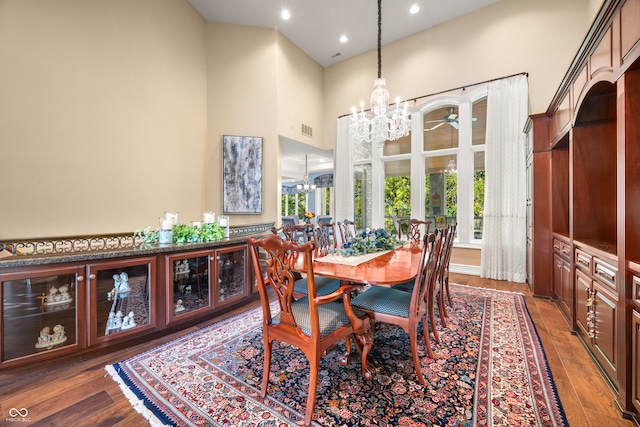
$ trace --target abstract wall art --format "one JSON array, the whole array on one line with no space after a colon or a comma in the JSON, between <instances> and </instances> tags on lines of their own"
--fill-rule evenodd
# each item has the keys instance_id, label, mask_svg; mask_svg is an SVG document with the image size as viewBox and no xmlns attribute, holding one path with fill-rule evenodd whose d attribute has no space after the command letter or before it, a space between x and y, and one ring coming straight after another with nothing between
<instances>
[{"instance_id":1,"label":"abstract wall art","mask_svg":"<svg viewBox=\"0 0 640 427\"><path fill-rule=\"evenodd\" d=\"M262 213L262 137L224 135L223 143L223 214L249 214Z\"/></svg>"}]
</instances>

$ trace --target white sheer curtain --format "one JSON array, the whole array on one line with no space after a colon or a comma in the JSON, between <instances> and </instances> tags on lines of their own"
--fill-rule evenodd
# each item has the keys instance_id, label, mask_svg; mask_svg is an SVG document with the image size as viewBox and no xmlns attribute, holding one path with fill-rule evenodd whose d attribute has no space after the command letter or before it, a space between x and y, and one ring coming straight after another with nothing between
<instances>
[{"instance_id":1,"label":"white sheer curtain","mask_svg":"<svg viewBox=\"0 0 640 427\"><path fill-rule=\"evenodd\" d=\"M349 129L351 117L348 115L338 119L337 128L337 141L335 153L335 172L334 187L335 197L334 222L348 220L354 221L354 186L353 159L352 146Z\"/></svg>"},{"instance_id":2,"label":"white sheer curtain","mask_svg":"<svg viewBox=\"0 0 640 427\"><path fill-rule=\"evenodd\" d=\"M527 79L524 74L493 82L488 86L485 165L485 196L481 264L481 277L516 282L526 282L526 165L525 136L523 131L528 114L528 94Z\"/></svg>"}]
</instances>

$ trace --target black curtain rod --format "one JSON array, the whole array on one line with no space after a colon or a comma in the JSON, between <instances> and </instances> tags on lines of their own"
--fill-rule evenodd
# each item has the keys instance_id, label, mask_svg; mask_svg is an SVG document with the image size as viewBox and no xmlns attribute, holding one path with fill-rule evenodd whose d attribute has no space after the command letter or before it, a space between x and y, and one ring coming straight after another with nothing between
<instances>
[{"instance_id":1,"label":"black curtain rod","mask_svg":"<svg viewBox=\"0 0 640 427\"><path fill-rule=\"evenodd\" d=\"M521 72L510 75L506 76L487 80L453 88L430 94L408 99L407 98L406 102L411 101L415 102L419 99L425 98L445 93L461 89L466 89L466 88L491 82L521 75L524 75L528 77L528 72ZM349 116L353 113L344 114L338 117L340 118ZM404 100L400 102L405 102Z\"/></svg>"}]
</instances>

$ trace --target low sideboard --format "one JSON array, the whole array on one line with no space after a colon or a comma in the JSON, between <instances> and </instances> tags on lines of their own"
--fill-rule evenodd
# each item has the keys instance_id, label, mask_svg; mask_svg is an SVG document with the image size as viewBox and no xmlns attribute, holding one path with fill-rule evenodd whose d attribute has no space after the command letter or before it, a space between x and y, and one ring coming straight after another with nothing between
<instances>
[{"instance_id":1,"label":"low sideboard","mask_svg":"<svg viewBox=\"0 0 640 427\"><path fill-rule=\"evenodd\" d=\"M0 291L3 303L0 307L0 369L36 362L157 337L198 323L242 305L257 297L246 237L269 232L271 223L232 228L229 237L219 241L204 243L142 247L132 235L102 236L84 236L0 243L0 247L7 256L0 258Z\"/></svg>"}]
</instances>

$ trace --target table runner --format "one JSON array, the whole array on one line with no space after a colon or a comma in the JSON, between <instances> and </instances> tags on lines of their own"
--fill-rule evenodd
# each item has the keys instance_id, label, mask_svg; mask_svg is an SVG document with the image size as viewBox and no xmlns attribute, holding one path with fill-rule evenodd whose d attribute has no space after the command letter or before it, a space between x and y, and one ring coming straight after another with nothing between
<instances>
[{"instance_id":1,"label":"table runner","mask_svg":"<svg viewBox=\"0 0 640 427\"><path fill-rule=\"evenodd\" d=\"M388 249L387 251L383 251L372 253L354 256L345 257L345 256L338 254L329 254L322 257L315 258L315 262L323 262L336 264L340 264L352 266L356 266L363 263L390 252Z\"/></svg>"}]
</instances>

